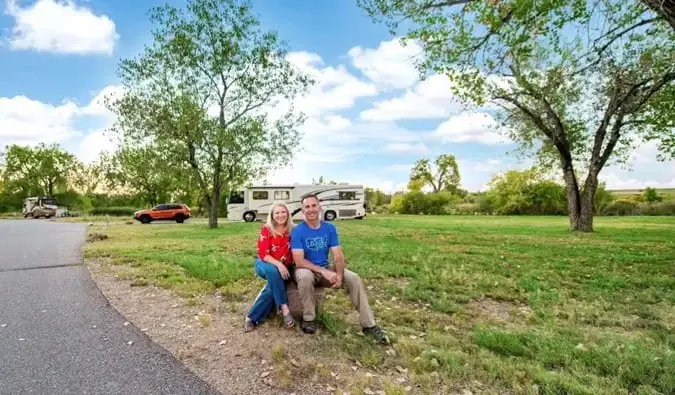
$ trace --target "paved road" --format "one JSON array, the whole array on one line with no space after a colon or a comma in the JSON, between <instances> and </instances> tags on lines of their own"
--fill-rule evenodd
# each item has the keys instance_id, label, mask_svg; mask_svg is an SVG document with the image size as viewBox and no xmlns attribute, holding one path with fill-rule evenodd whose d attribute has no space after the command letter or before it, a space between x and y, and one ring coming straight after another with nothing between
<instances>
[{"instance_id":1,"label":"paved road","mask_svg":"<svg viewBox=\"0 0 675 395\"><path fill-rule=\"evenodd\" d=\"M186 369L166 351L150 341L140 330L132 325L124 326L125 319L110 306L92 281L86 268L81 265L80 248L85 238L85 224L56 223L38 220L0 221L0 394L218 394Z\"/></svg>"}]
</instances>

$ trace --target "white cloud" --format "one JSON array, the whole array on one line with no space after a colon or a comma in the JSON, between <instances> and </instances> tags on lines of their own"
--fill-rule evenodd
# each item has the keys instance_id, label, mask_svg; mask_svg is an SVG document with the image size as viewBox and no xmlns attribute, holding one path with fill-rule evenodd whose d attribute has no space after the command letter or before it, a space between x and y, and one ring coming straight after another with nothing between
<instances>
[{"instance_id":1,"label":"white cloud","mask_svg":"<svg viewBox=\"0 0 675 395\"><path fill-rule=\"evenodd\" d=\"M373 49L356 46L349 50L348 54L352 60L352 64L366 76L380 87L387 89L402 89L410 87L418 81L418 72L415 66L415 58L421 55L422 49L416 43L408 41L404 46L399 38L394 40L381 42L377 48Z\"/></svg>"},{"instance_id":2,"label":"white cloud","mask_svg":"<svg viewBox=\"0 0 675 395\"><path fill-rule=\"evenodd\" d=\"M54 143L64 143L80 136L85 136L79 145L79 149L75 154L83 160L88 161L104 149L109 149L113 146L103 135L102 131L85 132L76 127L77 121L83 116L92 116L102 119L105 126L112 122L112 118L105 109L99 106L97 100L104 94L117 91L115 86L108 86L103 89L85 106L79 106L73 101L67 100L57 105L46 103L23 96L7 97L0 97L0 150L9 144L30 145L35 145L41 142L49 144Z\"/></svg>"},{"instance_id":3,"label":"white cloud","mask_svg":"<svg viewBox=\"0 0 675 395\"><path fill-rule=\"evenodd\" d=\"M347 71L343 65L335 67L326 66L319 55L307 52L293 52L288 55L289 61L296 67L314 79L315 83L306 95L296 100L295 105L297 109L310 116L319 116L324 113L339 110L349 109L354 106L356 99L375 96L379 93L375 85L361 80Z\"/></svg>"},{"instance_id":4,"label":"white cloud","mask_svg":"<svg viewBox=\"0 0 675 395\"><path fill-rule=\"evenodd\" d=\"M106 135L104 130L98 130L88 133L82 140L79 145L79 150L76 154L80 160L86 164L90 163L98 159L99 154L102 152L113 152L115 149L115 143Z\"/></svg>"},{"instance_id":5,"label":"white cloud","mask_svg":"<svg viewBox=\"0 0 675 395\"><path fill-rule=\"evenodd\" d=\"M59 105L46 104L23 96L16 96L12 98L0 97L0 145L3 149L7 144L24 144L33 145L41 141L47 143L60 142L79 134L73 127L73 122L79 110L76 104L72 102L65 102Z\"/></svg>"},{"instance_id":6,"label":"white cloud","mask_svg":"<svg viewBox=\"0 0 675 395\"><path fill-rule=\"evenodd\" d=\"M10 48L17 50L35 50L41 52L49 52L63 54L97 54L112 55L116 41L119 37L116 31L114 22L108 17L104 15L96 15L89 9L83 6L79 6L72 0L39 0L30 6L23 8L18 5L18 0L6 0L6 14L14 18L15 22L9 41Z\"/></svg>"},{"instance_id":7,"label":"white cloud","mask_svg":"<svg viewBox=\"0 0 675 395\"><path fill-rule=\"evenodd\" d=\"M375 102L373 108L361 112L359 116L362 120L375 121L413 120L428 119L437 119L446 118L466 108L451 93L451 81L444 75L434 75L417 84L414 88L407 90L402 96L382 101Z\"/></svg>"},{"instance_id":8,"label":"white cloud","mask_svg":"<svg viewBox=\"0 0 675 395\"><path fill-rule=\"evenodd\" d=\"M433 134L443 142L463 143L472 142L487 144L495 144L508 143L509 141L506 137L499 135L497 131L499 124L492 116L486 113L476 112L464 112L450 118L438 126Z\"/></svg>"},{"instance_id":9,"label":"white cloud","mask_svg":"<svg viewBox=\"0 0 675 395\"><path fill-rule=\"evenodd\" d=\"M600 173L599 180L606 182L607 189L642 189L647 187L662 188L671 188L675 187L675 161L671 161L661 162L657 160L658 147L655 141L638 146L630 155L630 159L626 165L617 165L609 166Z\"/></svg>"},{"instance_id":10,"label":"white cloud","mask_svg":"<svg viewBox=\"0 0 675 395\"><path fill-rule=\"evenodd\" d=\"M123 93L123 87L120 85L108 85L96 94L87 106L82 109L82 113L87 115L104 117L113 120L113 114L108 109L105 104L105 100L120 97Z\"/></svg>"},{"instance_id":11,"label":"white cloud","mask_svg":"<svg viewBox=\"0 0 675 395\"><path fill-rule=\"evenodd\" d=\"M425 154L429 152L429 148L423 143L408 143L394 142L385 145L383 149L384 152L396 154Z\"/></svg>"},{"instance_id":12,"label":"white cloud","mask_svg":"<svg viewBox=\"0 0 675 395\"><path fill-rule=\"evenodd\" d=\"M413 167L413 164L395 164L387 166L383 169L387 172L398 173L402 173L409 174L409 173Z\"/></svg>"}]
</instances>

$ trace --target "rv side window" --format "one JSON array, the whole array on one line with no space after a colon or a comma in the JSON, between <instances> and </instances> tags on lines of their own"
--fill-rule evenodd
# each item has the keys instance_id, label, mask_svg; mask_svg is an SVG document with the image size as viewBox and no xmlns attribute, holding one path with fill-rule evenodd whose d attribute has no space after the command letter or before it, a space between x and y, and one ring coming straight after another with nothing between
<instances>
[{"instance_id":1,"label":"rv side window","mask_svg":"<svg viewBox=\"0 0 675 395\"><path fill-rule=\"evenodd\" d=\"M356 192L350 191L340 191L339 194L339 200L356 200Z\"/></svg>"},{"instance_id":2,"label":"rv side window","mask_svg":"<svg viewBox=\"0 0 675 395\"><path fill-rule=\"evenodd\" d=\"M268 198L268 191L254 191L252 195L253 200L267 200Z\"/></svg>"},{"instance_id":3,"label":"rv side window","mask_svg":"<svg viewBox=\"0 0 675 395\"><path fill-rule=\"evenodd\" d=\"M229 199L229 203L232 204L241 204L245 203L244 198L244 193L243 191L239 191L237 192L233 192L230 197Z\"/></svg>"},{"instance_id":4,"label":"rv side window","mask_svg":"<svg viewBox=\"0 0 675 395\"><path fill-rule=\"evenodd\" d=\"M290 192L288 191L275 191L274 194L274 199L277 200L289 200L290 198Z\"/></svg>"}]
</instances>

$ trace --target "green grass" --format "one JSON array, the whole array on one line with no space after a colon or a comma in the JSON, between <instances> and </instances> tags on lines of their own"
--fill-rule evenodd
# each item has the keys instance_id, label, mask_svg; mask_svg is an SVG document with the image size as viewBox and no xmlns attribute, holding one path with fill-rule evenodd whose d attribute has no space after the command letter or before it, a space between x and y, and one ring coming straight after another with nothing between
<instances>
[{"instance_id":1,"label":"green grass","mask_svg":"<svg viewBox=\"0 0 675 395\"><path fill-rule=\"evenodd\" d=\"M471 217L379 216L360 221L336 222L350 268L360 274L369 288L371 304L381 326L391 334L394 352L372 344L369 338L359 337L356 316L343 292L326 291L336 297L327 300L321 317L326 327L318 353L353 361L373 370L393 371L397 365L405 367L422 392L434 393L440 379L442 384L490 392L565 394L673 394L675 379L675 217L620 217L596 218L595 234L574 234L567 231L566 217ZM225 224L213 231L202 225L141 226L117 225L108 227L108 239L88 245L87 256L111 256L115 264L124 264L129 276L142 284L155 283L188 295L220 288L230 301L253 299L263 282L255 277L252 267L259 224ZM398 386L389 385L392 394L402 390Z\"/></svg>"}]
</instances>

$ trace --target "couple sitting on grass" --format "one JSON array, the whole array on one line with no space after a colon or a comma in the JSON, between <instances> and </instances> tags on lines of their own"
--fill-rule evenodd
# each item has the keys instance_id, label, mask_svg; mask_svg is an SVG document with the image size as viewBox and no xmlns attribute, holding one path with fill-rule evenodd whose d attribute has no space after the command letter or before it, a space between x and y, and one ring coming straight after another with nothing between
<instances>
[{"instance_id":1,"label":"couple sitting on grass","mask_svg":"<svg viewBox=\"0 0 675 395\"><path fill-rule=\"evenodd\" d=\"M362 332L374 335L379 343L389 342L375 321L363 283L357 274L345 269L344 258L335 226L321 219L321 208L319 200L315 195L309 195L300 200L305 220L294 227L288 206L283 203L276 203L272 208L266 224L262 226L258 240L258 257L255 262L255 273L268 282L246 316L244 327L246 331L253 330L276 306L280 307L287 328L292 328L295 323L289 309L286 289L286 285L292 281L296 282L303 309L303 320L301 328L305 333L312 334L316 333L316 322L315 287L345 288L355 309L359 312ZM329 252L333 253L334 266L329 264Z\"/></svg>"}]
</instances>

